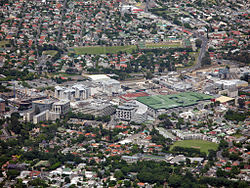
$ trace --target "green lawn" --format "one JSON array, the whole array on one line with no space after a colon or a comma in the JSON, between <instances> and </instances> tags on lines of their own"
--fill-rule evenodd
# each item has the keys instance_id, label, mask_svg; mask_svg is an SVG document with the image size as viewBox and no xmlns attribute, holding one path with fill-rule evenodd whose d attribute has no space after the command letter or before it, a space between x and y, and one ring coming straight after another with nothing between
<instances>
[{"instance_id":1,"label":"green lawn","mask_svg":"<svg viewBox=\"0 0 250 188\"><path fill-rule=\"evenodd\" d=\"M146 47L149 48L176 48L181 47L181 44L180 43L166 44L159 44L155 43L157 44L146 44Z\"/></svg>"},{"instance_id":2,"label":"green lawn","mask_svg":"<svg viewBox=\"0 0 250 188\"><path fill-rule=\"evenodd\" d=\"M44 56L45 55L49 55L53 57L54 56L59 52L55 50L46 50L48 51L43 51Z\"/></svg>"},{"instance_id":3,"label":"green lawn","mask_svg":"<svg viewBox=\"0 0 250 188\"><path fill-rule=\"evenodd\" d=\"M181 141L178 141L173 144L170 148L171 151L175 146L177 146L189 148L195 148L200 149L201 152L206 152L208 155L208 150L212 149L213 150L217 150L218 146L218 144L212 142L201 140L185 140Z\"/></svg>"},{"instance_id":4,"label":"green lawn","mask_svg":"<svg viewBox=\"0 0 250 188\"><path fill-rule=\"evenodd\" d=\"M68 77L77 76L80 74L72 73L73 74L65 73L58 72L50 74L52 76L57 76Z\"/></svg>"},{"instance_id":5,"label":"green lawn","mask_svg":"<svg viewBox=\"0 0 250 188\"><path fill-rule=\"evenodd\" d=\"M133 50L136 50L137 47L134 45L130 45L126 46L109 46L105 47L101 46L97 46L83 47L77 47L72 49L74 49L74 53L78 55L89 54L103 54L112 53L125 52L132 53Z\"/></svg>"}]
</instances>

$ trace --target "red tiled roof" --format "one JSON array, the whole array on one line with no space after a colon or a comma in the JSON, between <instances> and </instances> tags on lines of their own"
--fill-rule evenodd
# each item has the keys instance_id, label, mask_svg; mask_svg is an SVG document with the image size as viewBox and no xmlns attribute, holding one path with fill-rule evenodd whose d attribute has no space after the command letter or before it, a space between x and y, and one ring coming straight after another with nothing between
<instances>
[{"instance_id":1,"label":"red tiled roof","mask_svg":"<svg viewBox=\"0 0 250 188\"><path fill-rule=\"evenodd\" d=\"M31 178L33 176L37 176L42 172L38 171L31 171L30 174Z\"/></svg>"},{"instance_id":2,"label":"red tiled roof","mask_svg":"<svg viewBox=\"0 0 250 188\"><path fill-rule=\"evenodd\" d=\"M140 182L136 184L139 186L144 186L146 184L144 183Z\"/></svg>"},{"instance_id":3,"label":"red tiled roof","mask_svg":"<svg viewBox=\"0 0 250 188\"><path fill-rule=\"evenodd\" d=\"M48 125L43 124L40 126L44 127L48 127Z\"/></svg>"}]
</instances>

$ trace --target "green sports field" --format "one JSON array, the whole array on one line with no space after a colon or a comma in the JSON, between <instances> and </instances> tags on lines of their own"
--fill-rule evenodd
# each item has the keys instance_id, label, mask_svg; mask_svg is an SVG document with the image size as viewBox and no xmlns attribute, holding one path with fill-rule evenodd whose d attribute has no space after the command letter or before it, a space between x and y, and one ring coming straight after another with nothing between
<instances>
[{"instance_id":1,"label":"green sports field","mask_svg":"<svg viewBox=\"0 0 250 188\"><path fill-rule=\"evenodd\" d=\"M97 46L83 47L79 47L73 48L73 52L78 55L91 54L103 54L112 53L125 52L132 53L133 50L136 50L136 45L129 45L125 46L105 46L107 47L101 46Z\"/></svg>"},{"instance_id":2,"label":"green sports field","mask_svg":"<svg viewBox=\"0 0 250 188\"><path fill-rule=\"evenodd\" d=\"M218 146L218 144L212 142L201 140L185 140L181 141L178 141L173 144L170 148L171 151L175 146L190 148L193 148L200 149L201 152L206 152L208 155L208 150L217 150Z\"/></svg>"}]
</instances>

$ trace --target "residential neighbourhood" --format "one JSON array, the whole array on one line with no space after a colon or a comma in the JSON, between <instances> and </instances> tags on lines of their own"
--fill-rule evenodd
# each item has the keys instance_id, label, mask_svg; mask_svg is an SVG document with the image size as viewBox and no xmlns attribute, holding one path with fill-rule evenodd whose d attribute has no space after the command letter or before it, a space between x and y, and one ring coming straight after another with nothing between
<instances>
[{"instance_id":1,"label":"residential neighbourhood","mask_svg":"<svg viewBox=\"0 0 250 188\"><path fill-rule=\"evenodd\" d=\"M38 0L34 1L16 0L3 0L0 4L0 166L0 187L155 187L248 187L250 179L250 127L249 104L250 99L249 74L249 1L204 1L120 0L97 1L69 0Z\"/></svg>"}]
</instances>

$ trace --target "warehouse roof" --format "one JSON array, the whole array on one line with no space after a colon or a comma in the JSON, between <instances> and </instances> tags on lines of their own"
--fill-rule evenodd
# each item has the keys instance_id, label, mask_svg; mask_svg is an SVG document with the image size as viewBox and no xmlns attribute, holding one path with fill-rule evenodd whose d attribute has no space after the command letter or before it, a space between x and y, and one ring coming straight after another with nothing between
<instances>
[{"instance_id":1,"label":"warehouse roof","mask_svg":"<svg viewBox=\"0 0 250 188\"><path fill-rule=\"evenodd\" d=\"M168 95L158 95L152 96L138 97L137 100L138 101L150 107L151 108L156 110L161 109L168 109L180 107L184 107L194 105L198 103L200 101L212 99L212 96L204 94L193 92L183 92L183 93Z\"/></svg>"},{"instance_id":2,"label":"warehouse roof","mask_svg":"<svg viewBox=\"0 0 250 188\"><path fill-rule=\"evenodd\" d=\"M225 103L233 100L235 99L230 97L224 96L220 96L222 97L216 98L216 101L219 101L221 103Z\"/></svg>"},{"instance_id":3,"label":"warehouse roof","mask_svg":"<svg viewBox=\"0 0 250 188\"><path fill-rule=\"evenodd\" d=\"M89 75L88 78L89 78L93 81L101 81L108 80L111 78L104 74L98 74L96 75Z\"/></svg>"}]
</instances>

